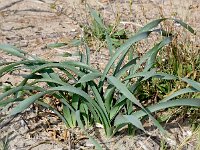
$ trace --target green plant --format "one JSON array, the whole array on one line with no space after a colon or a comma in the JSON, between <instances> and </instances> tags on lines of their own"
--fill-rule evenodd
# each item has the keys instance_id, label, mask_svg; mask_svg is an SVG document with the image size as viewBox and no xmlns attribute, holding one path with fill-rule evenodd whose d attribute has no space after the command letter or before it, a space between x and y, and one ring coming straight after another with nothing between
<instances>
[{"instance_id":1,"label":"green plant","mask_svg":"<svg viewBox=\"0 0 200 150\"><path fill-rule=\"evenodd\" d=\"M0 140L0 150L8 150L9 148L9 142L7 137L6 137Z\"/></svg>"},{"instance_id":2,"label":"green plant","mask_svg":"<svg viewBox=\"0 0 200 150\"><path fill-rule=\"evenodd\" d=\"M97 12L92 9L90 9L91 14L98 24L104 31L110 54L110 59L102 73L90 65L90 50L84 40L84 39L81 40L86 49L85 54L81 53L80 56L80 62L73 61L55 62L46 61L31 55L10 45L0 45L0 49L8 53L21 58L23 60L16 62L9 62L1 63L0 75L2 76L6 74L22 68L27 70L31 73L21 76L25 79L16 86L5 92L0 95L0 107L3 107L9 104L15 104L9 115L15 115L27 109L31 104L36 103L51 110L60 117L67 127L74 127L78 125L82 128L86 125L90 125L95 123L99 123L103 125L105 133L108 137L112 137L117 132L125 126L128 125L130 131L133 126L144 131L141 120L144 116L148 116L159 129L164 133L166 132L152 114L152 113L166 108L178 106L191 106L200 107L200 99L196 98L174 99L178 96L187 93L196 92L200 92L200 83L185 77L183 78L161 72L157 72L154 66L158 52L166 45L170 43L173 37L161 29L153 29L156 27L163 21L167 20L166 18L155 20L146 25L119 47L115 50L110 36L107 32L107 28L103 23ZM152 105L145 105L146 102L142 102L135 97L135 93L140 85L153 78L156 78L162 80L169 80L187 83L189 86L179 90L161 100L160 102ZM134 57L129 51L130 47L140 41L147 38L153 32L157 32L163 34L163 39L155 45L141 57ZM60 111L48 102L45 102L45 96L49 95L51 102L55 99L60 101L62 105L62 110ZM194 30L190 26L179 20L175 20L178 22L185 28L194 34ZM129 56L129 62L126 61L126 56ZM46 83L45 86L41 86L40 83Z\"/></svg>"},{"instance_id":3,"label":"green plant","mask_svg":"<svg viewBox=\"0 0 200 150\"><path fill-rule=\"evenodd\" d=\"M86 41L87 39L88 43L92 44L92 41L100 41L100 43L104 43L102 42L106 41L106 34L108 34L113 45L112 46L116 48L120 46L120 45L124 43L124 41L128 39L127 31L124 29L118 29L117 27L119 23L118 19L117 17L114 25L108 25L108 27L102 26L99 24L99 20L92 18L91 25L81 25L82 29L83 28L85 39ZM102 20L100 15L98 14L96 14L98 18Z\"/></svg>"}]
</instances>

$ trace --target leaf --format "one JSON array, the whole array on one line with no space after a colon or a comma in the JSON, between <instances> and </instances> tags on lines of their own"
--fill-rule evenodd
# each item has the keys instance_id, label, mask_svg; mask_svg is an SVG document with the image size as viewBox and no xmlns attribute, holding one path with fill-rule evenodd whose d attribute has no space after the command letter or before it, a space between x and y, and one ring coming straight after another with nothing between
<instances>
[{"instance_id":1,"label":"leaf","mask_svg":"<svg viewBox=\"0 0 200 150\"><path fill-rule=\"evenodd\" d=\"M71 46L79 46L83 44L82 40L80 39L74 39L68 44Z\"/></svg>"},{"instance_id":2,"label":"leaf","mask_svg":"<svg viewBox=\"0 0 200 150\"><path fill-rule=\"evenodd\" d=\"M136 57L132 59L126 64L117 72L115 76L118 78L122 76L120 75L124 75L123 74L127 72L125 71L127 71L136 64L136 62L139 57Z\"/></svg>"},{"instance_id":3,"label":"leaf","mask_svg":"<svg viewBox=\"0 0 200 150\"><path fill-rule=\"evenodd\" d=\"M193 80L189 79L185 77L186 78L181 78L181 80L187 83L193 87L194 88L198 90L199 92L200 90L200 83Z\"/></svg>"},{"instance_id":4,"label":"leaf","mask_svg":"<svg viewBox=\"0 0 200 150\"><path fill-rule=\"evenodd\" d=\"M109 35L106 33L106 41L108 46L109 52L110 57L112 57L114 53L114 49L116 48L113 47L113 43Z\"/></svg>"},{"instance_id":5,"label":"leaf","mask_svg":"<svg viewBox=\"0 0 200 150\"><path fill-rule=\"evenodd\" d=\"M155 62L157 55L159 51L160 49L161 51L161 48L168 44L172 41L172 37L170 36L171 37L167 37L162 40L159 44L159 45L155 47L152 49L152 53L149 57L145 67L144 71L149 71L147 70L151 69Z\"/></svg>"},{"instance_id":6,"label":"leaf","mask_svg":"<svg viewBox=\"0 0 200 150\"><path fill-rule=\"evenodd\" d=\"M159 128L162 133L166 133L166 132L162 127L158 121L152 116L148 109L145 109L141 104L135 97L128 89L124 84L119 81L119 80L112 76L109 76L107 77L110 82L120 91L123 95L135 104L139 106L147 115L148 113L148 115L155 125Z\"/></svg>"},{"instance_id":7,"label":"leaf","mask_svg":"<svg viewBox=\"0 0 200 150\"><path fill-rule=\"evenodd\" d=\"M38 67L39 68L34 69L32 73L35 73L45 68L67 68L73 71L76 71L74 72L78 75L82 75L81 74L83 75L83 73L80 73L82 72L78 70L74 67L79 67L85 69L95 72L99 72L99 71L91 67L84 63L72 61L64 61L66 62L53 63L49 62L51 63L47 63Z\"/></svg>"},{"instance_id":8,"label":"leaf","mask_svg":"<svg viewBox=\"0 0 200 150\"><path fill-rule=\"evenodd\" d=\"M95 73L91 72L93 73L86 74L80 78L80 80L76 83L82 83L92 81L97 78L101 77L102 74L100 73Z\"/></svg>"},{"instance_id":9,"label":"leaf","mask_svg":"<svg viewBox=\"0 0 200 150\"><path fill-rule=\"evenodd\" d=\"M32 104L46 93L47 92L43 92L36 94L27 98L19 103L16 107L13 108L9 114L11 115L15 115L25 110L26 109Z\"/></svg>"},{"instance_id":10,"label":"leaf","mask_svg":"<svg viewBox=\"0 0 200 150\"><path fill-rule=\"evenodd\" d=\"M178 23L182 26L189 31L194 34L196 34L192 27L187 24L186 23L182 21L177 19L172 19L177 23Z\"/></svg>"},{"instance_id":11,"label":"leaf","mask_svg":"<svg viewBox=\"0 0 200 150\"><path fill-rule=\"evenodd\" d=\"M173 98L180 95L187 93L196 92L200 92L200 91L199 91L194 88L183 88L185 89L181 89L166 97L162 100L159 102L164 102L168 101Z\"/></svg>"},{"instance_id":12,"label":"leaf","mask_svg":"<svg viewBox=\"0 0 200 150\"><path fill-rule=\"evenodd\" d=\"M87 44L85 44L86 52L86 64L90 66L91 65L90 58L90 49Z\"/></svg>"},{"instance_id":13,"label":"leaf","mask_svg":"<svg viewBox=\"0 0 200 150\"><path fill-rule=\"evenodd\" d=\"M76 115L77 121L79 126L89 138L90 141L94 144L96 149L98 150L102 150L102 148L100 144L89 135L86 131L82 122L80 118L80 111L76 111Z\"/></svg>"},{"instance_id":14,"label":"leaf","mask_svg":"<svg viewBox=\"0 0 200 150\"><path fill-rule=\"evenodd\" d=\"M112 84L117 88L120 92L121 93L135 104L142 108L143 107L139 101L134 97L136 96L132 96L134 95L128 90L126 86L117 79L115 77L111 76L107 76L108 79L111 83Z\"/></svg>"},{"instance_id":15,"label":"leaf","mask_svg":"<svg viewBox=\"0 0 200 150\"><path fill-rule=\"evenodd\" d=\"M16 98L12 99L14 98L10 98L5 100L0 101L0 107L4 107L10 103L11 103L24 100L23 98Z\"/></svg>"},{"instance_id":16,"label":"leaf","mask_svg":"<svg viewBox=\"0 0 200 150\"><path fill-rule=\"evenodd\" d=\"M178 79L176 76L165 73L159 72L154 72L156 71L155 68L149 71L145 71L133 74L130 75L126 77L123 81L124 81L137 77L143 77L142 81L143 80L146 80L150 78L156 78L168 80L174 80Z\"/></svg>"},{"instance_id":17,"label":"leaf","mask_svg":"<svg viewBox=\"0 0 200 150\"><path fill-rule=\"evenodd\" d=\"M0 95L0 101L4 99L6 97L12 94L15 94L20 91L27 90L31 90L44 91L44 89L36 86L19 86L14 88L13 88L5 92Z\"/></svg>"},{"instance_id":18,"label":"leaf","mask_svg":"<svg viewBox=\"0 0 200 150\"><path fill-rule=\"evenodd\" d=\"M65 105L63 105L63 110L62 108L63 113L63 117L64 117L67 123L66 125L70 128L71 128L75 127L72 120L72 113L71 113L69 108Z\"/></svg>"},{"instance_id":19,"label":"leaf","mask_svg":"<svg viewBox=\"0 0 200 150\"><path fill-rule=\"evenodd\" d=\"M171 41L171 37L166 37L166 38L157 44L145 54L142 57L134 67L132 73L130 75L134 74L133 75L136 73L136 72L146 60L148 60L146 65L144 71L147 71L152 68L155 61L156 57L157 54L160 49Z\"/></svg>"},{"instance_id":20,"label":"leaf","mask_svg":"<svg viewBox=\"0 0 200 150\"><path fill-rule=\"evenodd\" d=\"M147 108L151 113L154 112L167 108L179 106L187 106L200 107L200 99L198 98L196 99L178 99L165 102L155 104L151 106L147 107ZM131 114L138 118L143 117L147 115L144 111L143 113L143 110L139 110L141 111L133 112L135 113Z\"/></svg>"},{"instance_id":21,"label":"leaf","mask_svg":"<svg viewBox=\"0 0 200 150\"><path fill-rule=\"evenodd\" d=\"M146 25L140 29L138 33L145 32L150 30L158 26L158 24L167 19L168 18L161 18L163 19L158 19L151 22Z\"/></svg>"},{"instance_id":22,"label":"leaf","mask_svg":"<svg viewBox=\"0 0 200 150\"><path fill-rule=\"evenodd\" d=\"M105 68L99 84L99 88L103 88L102 87L104 80L105 79L107 74L114 63L115 61L119 56L122 52L125 53L129 50L130 46L138 41L139 41L147 37L148 37L148 35L152 32L148 31L150 32L144 32L131 37L129 40L128 40L118 48L113 56L114 57L111 57L108 63Z\"/></svg>"},{"instance_id":23,"label":"leaf","mask_svg":"<svg viewBox=\"0 0 200 150\"><path fill-rule=\"evenodd\" d=\"M103 23L102 19L101 19L99 14L96 12L98 11L96 11L90 7L88 6L90 13L97 23L99 24L102 29L106 29L105 25Z\"/></svg>"},{"instance_id":24,"label":"leaf","mask_svg":"<svg viewBox=\"0 0 200 150\"><path fill-rule=\"evenodd\" d=\"M52 43L54 44L49 44L48 43L47 48L57 48L68 45L65 43Z\"/></svg>"},{"instance_id":25,"label":"leaf","mask_svg":"<svg viewBox=\"0 0 200 150\"><path fill-rule=\"evenodd\" d=\"M33 83L32 81L33 84L40 82L44 82L49 83L47 82L52 83L53 83L57 84L65 86L63 85L67 86L71 84L61 81L59 81L54 79L48 78L50 79L46 78L42 78L37 80L36 79Z\"/></svg>"},{"instance_id":26,"label":"leaf","mask_svg":"<svg viewBox=\"0 0 200 150\"><path fill-rule=\"evenodd\" d=\"M88 83L92 90L95 98L95 100L101 109L100 112L101 110L101 119L104 125L104 127L106 131L106 135L108 135L109 137L111 130L111 126L108 113L106 110L103 100L97 88L95 83L94 82L90 82Z\"/></svg>"},{"instance_id":27,"label":"leaf","mask_svg":"<svg viewBox=\"0 0 200 150\"><path fill-rule=\"evenodd\" d=\"M52 110L58 117L60 117L63 122L63 123L67 124L67 123L64 117L55 109L49 105L41 101L37 101L36 103L42 106L47 108L48 109Z\"/></svg>"},{"instance_id":28,"label":"leaf","mask_svg":"<svg viewBox=\"0 0 200 150\"><path fill-rule=\"evenodd\" d=\"M24 51L20 50L13 46L6 44L0 44L0 50L4 50L3 51L15 56L25 59L27 59L25 56L26 53Z\"/></svg>"},{"instance_id":29,"label":"leaf","mask_svg":"<svg viewBox=\"0 0 200 150\"><path fill-rule=\"evenodd\" d=\"M115 120L114 123L115 126L118 126L122 124L126 124L130 123L136 127L144 131L146 130L144 129L142 124L140 120L136 117L133 115L118 115Z\"/></svg>"}]
</instances>

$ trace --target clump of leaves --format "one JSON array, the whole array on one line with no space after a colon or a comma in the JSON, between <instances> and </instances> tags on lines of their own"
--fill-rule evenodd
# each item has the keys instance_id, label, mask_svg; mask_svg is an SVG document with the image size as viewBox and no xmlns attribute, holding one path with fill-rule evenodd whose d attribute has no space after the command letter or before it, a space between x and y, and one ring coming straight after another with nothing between
<instances>
[{"instance_id":1,"label":"clump of leaves","mask_svg":"<svg viewBox=\"0 0 200 150\"><path fill-rule=\"evenodd\" d=\"M118 30L117 25L108 25L107 28L104 24L104 26L102 26L98 23L99 21L93 18L92 17L92 22L90 26L84 26L82 27L84 31L85 38L89 41L97 39L101 41L101 42L106 40L106 33L110 36L110 40L111 40L114 47L116 48L120 46L124 41L128 39L127 31L124 29L119 29ZM96 14L98 18L102 20L100 14Z\"/></svg>"},{"instance_id":2,"label":"clump of leaves","mask_svg":"<svg viewBox=\"0 0 200 150\"><path fill-rule=\"evenodd\" d=\"M192 98L176 99L177 96L187 93L200 92L200 83L185 77L182 78L162 72L158 72L154 66L158 52L165 46L171 42L173 37L169 34L163 35L163 39L157 43L140 58L132 56L129 52L131 46L142 40L147 38L153 32L163 33L162 29L155 29L161 22L166 20L167 18L155 20L151 22L142 28L134 35L127 40L119 48L114 48L111 38L97 12L92 9L90 9L91 14L101 28L103 28L109 50L110 58L103 71L103 72L93 68L90 63L90 50L85 42L81 43L85 46L85 54L81 53L80 56L80 62L74 61L63 61L65 62L48 61L38 58L27 53L12 46L6 45L0 45L0 49L8 53L21 58L22 61L1 63L0 75L2 76L25 67L30 73L22 76L24 80L16 86L0 95L0 107L2 107L17 102L14 107L8 115L15 115L24 111L32 104L36 103L51 110L60 117L67 127L73 127L78 126L84 129L84 125L96 124L97 123L102 125L107 136L111 137L117 132L128 124L130 128L135 127L145 131L141 121L144 116L148 116L159 129L161 132L165 133L164 129L154 117L152 113L166 108L178 106L191 106L200 107L200 98ZM188 86L175 92L172 94L167 96L158 103L147 105L135 96L138 87L146 81L151 79L156 78L162 80L167 80L183 82L187 84ZM46 102L44 100L45 95L51 95L51 100L56 99L60 101L62 105L62 110L59 110ZM194 34L194 31L191 27L179 20L175 20L178 22L185 28ZM126 55L129 55L129 61L125 62ZM41 87L39 83L46 83L45 87ZM97 148L101 147L96 143Z\"/></svg>"}]
</instances>

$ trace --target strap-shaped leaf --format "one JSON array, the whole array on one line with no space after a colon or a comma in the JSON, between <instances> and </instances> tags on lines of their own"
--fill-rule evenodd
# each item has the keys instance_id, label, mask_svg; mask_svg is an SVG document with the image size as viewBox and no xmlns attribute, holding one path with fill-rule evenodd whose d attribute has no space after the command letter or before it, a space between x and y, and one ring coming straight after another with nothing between
<instances>
[{"instance_id":1,"label":"strap-shaped leaf","mask_svg":"<svg viewBox=\"0 0 200 150\"><path fill-rule=\"evenodd\" d=\"M185 89L181 89L166 97L162 100L159 102L165 102L170 100L174 98L175 97L176 97L180 95L182 95L186 93L200 92L200 91L194 88L183 88Z\"/></svg>"},{"instance_id":2,"label":"strap-shaped leaf","mask_svg":"<svg viewBox=\"0 0 200 150\"><path fill-rule=\"evenodd\" d=\"M11 110L10 115L15 115L25 110L26 109L32 104L46 93L47 92L43 92L39 93L29 97L26 99L22 101L15 107Z\"/></svg>"},{"instance_id":3,"label":"strap-shaped leaf","mask_svg":"<svg viewBox=\"0 0 200 150\"><path fill-rule=\"evenodd\" d=\"M99 84L99 88L102 88L102 86L107 74L117 58L119 57L122 52L125 53L128 51L131 45L147 37L148 37L148 35L152 32L150 31L146 31L148 32L143 32L132 37L128 40L122 45L118 48L113 56L114 57L111 57L108 63L105 68Z\"/></svg>"},{"instance_id":4,"label":"strap-shaped leaf","mask_svg":"<svg viewBox=\"0 0 200 150\"><path fill-rule=\"evenodd\" d=\"M196 34L193 28L181 20L177 19L172 19L177 23L178 23L183 27L189 31L194 34Z\"/></svg>"},{"instance_id":5,"label":"strap-shaped leaf","mask_svg":"<svg viewBox=\"0 0 200 150\"><path fill-rule=\"evenodd\" d=\"M151 113L154 112L164 109L172 107L181 106L187 106L200 107L200 99L198 98L196 99L178 99L165 102L161 103L158 103L148 107L147 108ZM136 112L135 112L131 115L133 115L138 118L146 116L147 114L141 110Z\"/></svg>"},{"instance_id":6,"label":"strap-shaped leaf","mask_svg":"<svg viewBox=\"0 0 200 150\"><path fill-rule=\"evenodd\" d=\"M114 49L113 43L109 35L106 33L106 41L108 46L110 57L113 57L114 52L115 48Z\"/></svg>"},{"instance_id":7,"label":"strap-shaped leaf","mask_svg":"<svg viewBox=\"0 0 200 150\"><path fill-rule=\"evenodd\" d=\"M82 76L78 82L78 83L82 83L90 81L92 81L97 78L101 77L101 75L103 74L99 73L94 72L96 73L91 72L93 73L86 74L83 76Z\"/></svg>"},{"instance_id":8,"label":"strap-shaped leaf","mask_svg":"<svg viewBox=\"0 0 200 150\"><path fill-rule=\"evenodd\" d=\"M86 131L80 117L80 111L76 111L76 115L77 121L79 126L89 138L92 143L94 143L96 149L98 150L102 150L102 148L100 144L95 140L93 140L95 139L91 137Z\"/></svg>"},{"instance_id":9,"label":"strap-shaped leaf","mask_svg":"<svg viewBox=\"0 0 200 150\"><path fill-rule=\"evenodd\" d=\"M115 126L118 126L122 124L126 124L130 123L136 127L144 131L146 130L144 129L142 124L140 120L136 117L133 115L118 115L115 120L114 123Z\"/></svg>"},{"instance_id":10,"label":"strap-shaped leaf","mask_svg":"<svg viewBox=\"0 0 200 150\"><path fill-rule=\"evenodd\" d=\"M181 78L181 80L187 83L193 87L194 88L198 90L199 92L200 90L200 83L193 80L189 79L185 77L186 78Z\"/></svg>"},{"instance_id":11,"label":"strap-shaped leaf","mask_svg":"<svg viewBox=\"0 0 200 150\"><path fill-rule=\"evenodd\" d=\"M51 43L53 44L49 44L48 43L47 48L58 48L64 46L68 45L66 44L68 43Z\"/></svg>"},{"instance_id":12,"label":"strap-shaped leaf","mask_svg":"<svg viewBox=\"0 0 200 150\"><path fill-rule=\"evenodd\" d=\"M100 25L102 29L106 30L106 28L104 24L103 23L102 18L101 20L100 15L96 12L98 11L96 11L90 7L88 6L90 13L97 23Z\"/></svg>"},{"instance_id":13,"label":"strap-shaped leaf","mask_svg":"<svg viewBox=\"0 0 200 150\"><path fill-rule=\"evenodd\" d=\"M140 29L138 33L149 31L154 28L158 26L158 24L159 24L163 21L167 19L168 18L161 18L163 19L158 19L151 22L146 25Z\"/></svg>"},{"instance_id":14,"label":"strap-shaped leaf","mask_svg":"<svg viewBox=\"0 0 200 150\"><path fill-rule=\"evenodd\" d=\"M141 104L135 97L128 89L127 87L116 78L112 76L107 76L108 80L121 92L124 96L138 106L148 115L153 122L159 129L162 133L166 133L166 132L160 124L151 114L152 113L148 111L150 110L144 108Z\"/></svg>"},{"instance_id":15,"label":"strap-shaped leaf","mask_svg":"<svg viewBox=\"0 0 200 150\"><path fill-rule=\"evenodd\" d=\"M0 101L4 99L6 97L12 94L14 94L20 91L27 90L31 90L44 91L44 89L40 87L34 86L20 86L13 88L7 91L0 95Z\"/></svg>"},{"instance_id":16,"label":"strap-shaped leaf","mask_svg":"<svg viewBox=\"0 0 200 150\"><path fill-rule=\"evenodd\" d=\"M127 88L124 84L119 81L119 80L112 76L107 76L108 79L111 83L112 84L126 97L130 100L135 104L141 108L143 108L143 106L141 104L135 97Z\"/></svg>"},{"instance_id":17,"label":"strap-shaped leaf","mask_svg":"<svg viewBox=\"0 0 200 150\"><path fill-rule=\"evenodd\" d=\"M52 110L57 116L58 114L58 117L60 117L62 121L66 124L67 124L67 123L64 117L55 109L49 105L41 101L37 101L36 103L42 106L47 108L48 109Z\"/></svg>"},{"instance_id":18,"label":"strap-shaped leaf","mask_svg":"<svg viewBox=\"0 0 200 150\"><path fill-rule=\"evenodd\" d=\"M13 46L6 44L0 44L0 50L3 50L5 52L18 57L25 59L27 59L25 56L26 52L23 51Z\"/></svg>"},{"instance_id":19,"label":"strap-shaped leaf","mask_svg":"<svg viewBox=\"0 0 200 150\"><path fill-rule=\"evenodd\" d=\"M175 80L179 78L177 77L176 76L165 73L160 72L156 72L156 69L155 68L149 71L145 71L133 74L130 75L126 77L123 81L124 81L137 77L143 77L142 81L143 80L146 80L150 78L156 78L168 80Z\"/></svg>"}]
</instances>

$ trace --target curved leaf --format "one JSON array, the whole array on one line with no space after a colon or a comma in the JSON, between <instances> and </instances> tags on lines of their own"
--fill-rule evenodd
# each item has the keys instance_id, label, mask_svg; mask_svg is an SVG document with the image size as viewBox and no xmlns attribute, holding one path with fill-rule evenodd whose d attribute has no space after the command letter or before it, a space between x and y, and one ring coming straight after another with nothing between
<instances>
[{"instance_id":1,"label":"curved leaf","mask_svg":"<svg viewBox=\"0 0 200 150\"><path fill-rule=\"evenodd\" d=\"M144 129L142 124L140 120L136 117L133 115L118 115L115 120L114 123L115 126L118 126L122 124L126 124L130 123L136 127L144 131L146 130Z\"/></svg>"},{"instance_id":2,"label":"curved leaf","mask_svg":"<svg viewBox=\"0 0 200 150\"><path fill-rule=\"evenodd\" d=\"M94 80L94 79L98 78L103 74L99 73L95 73L91 72L93 73L86 74L80 78L80 81L79 79L78 83L82 83Z\"/></svg>"},{"instance_id":3,"label":"curved leaf","mask_svg":"<svg viewBox=\"0 0 200 150\"><path fill-rule=\"evenodd\" d=\"M3 50L5 52L18 57L25 59L27 59L25 56L26 53L25 52L21 50L16 48L16 47L6 44L0 44L0 50Z\"/></svg>"},{"instance_id":4,"label":"curved leaf","mask_svg":"<svg viewBox=\"0 0 200 150\"><path fill-rule=\"evenodd\" d=\"M111 58L105 68L99 84L99 88L102 88L102 86L107 74L117 58L119 57L122 52L125 53L128 51L131 45L147 37L148 37L148 35L152 32L150 31L146 31L148 32L143 32L134 36L133 36L129 39L122 45L117 49L116 50L115 54Z\"/></svg>"},{"instance_id":5,"label":"curved leaf","mask_svg":"<svg viewBox=\"0 0 200 150\"><path fill-rule=\"evenodd\" d=\"M158 103L148 107L147 108L151 113L157 111L167 108L178 106L189 106L200 107L200 100L199 98L197 99L180 99L168 101L166 102ZM135 112L131 115L133 115L138 118L148 115L146 113L141 110L139 111Z\"/></svg>"},{"instance_id":6,"label":"curved leaf","mask_svg":"<svg viewBox=\"0 0 200 150\"><path fill-rule=\"evenodd\" d=\"M186 78L181 78L181 80L187 83L193 87L194 88L198 90L199 92L200 90L200 83L193 80L189 79L185 77Z\"/></svg>"},{"instance_id":7,"label":"curved leaf","mask_svg":"<svg viewBox=\"0 0 200 150\"><path fill-rule=\"evenodd\" d=\"M158 24L159 24L163 21L167 19L168 18L164 18L160 19L154 20L143 27L138 31L138 33L145 32L150 30L158 26Z\"/></svg>"},{"instance_id":8,"label":"curved leaf","mask_svg":"<svg viewBox=\"0 0 200 150\"><path fill-rule=\"evenodd\" d=\"M159 102L165 102L177 96L187 93L196 92L200 92L200 91L196 90L198 89L192 88L183 88L185 89L181 89L166 97L162 100Z\"/></svg>"},{"instance_id":9,"label":"curved leaf","mask_svg":"<svg viewBox=\"0 0 200 150\"><path fill-rule=\"evenodd\" d=\"M13 108L9 114L11 115L15 115L25 110L26 109L37 100L45 94L46 94L46 92L42 92L37 94L36 94L27 98L19 103L16 107Z\"/></svg>"}]
</instances>

